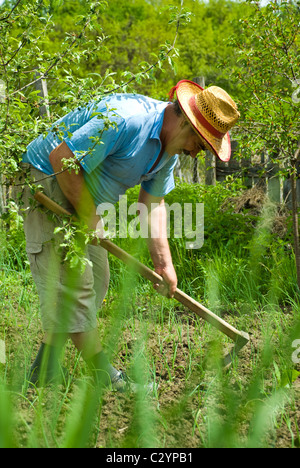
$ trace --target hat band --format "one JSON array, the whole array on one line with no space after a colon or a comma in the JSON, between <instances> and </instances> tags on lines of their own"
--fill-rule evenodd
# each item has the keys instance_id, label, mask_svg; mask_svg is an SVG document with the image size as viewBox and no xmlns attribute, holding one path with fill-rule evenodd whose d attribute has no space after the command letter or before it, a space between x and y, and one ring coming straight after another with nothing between
<instances>
[{"instance_id":1,"label":"hat band","mask_svg":"<svg viewBox=\"0 0 300 468\"><path fill-rule=\"evenodd\" d=\"M220 132L211 125L205 118L200 111L196 104L195 97L195 95L190 98L189 103L192 111L197 119L211 134L217 138L222 139L226 134L227 133L222 133Z\"/></svg>"}]
</instances>

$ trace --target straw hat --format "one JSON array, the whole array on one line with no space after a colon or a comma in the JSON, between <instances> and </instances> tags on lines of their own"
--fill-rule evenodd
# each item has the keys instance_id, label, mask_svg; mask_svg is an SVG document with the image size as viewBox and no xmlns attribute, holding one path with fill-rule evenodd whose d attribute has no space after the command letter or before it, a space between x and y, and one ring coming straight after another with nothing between
<instances>
[{"instance_id":1,"label":"straw hat","mask_svg":"<svg viewBox=\"0 0 300 468\"><path fill-rule=\"evenodd\" d=\"M180 107L192 125L194 129L202 138L203 142L208 149L213 152L223 161L229 161L231 154L231 147L229 131L237 121L240 115L238 111L235 103L229 95L223 89L216 86L212 86L205 89L193 82L188 80L181 80L171 90L169 94L171 100L173 99L175 91Z\"/></svg>"}]
</instances>

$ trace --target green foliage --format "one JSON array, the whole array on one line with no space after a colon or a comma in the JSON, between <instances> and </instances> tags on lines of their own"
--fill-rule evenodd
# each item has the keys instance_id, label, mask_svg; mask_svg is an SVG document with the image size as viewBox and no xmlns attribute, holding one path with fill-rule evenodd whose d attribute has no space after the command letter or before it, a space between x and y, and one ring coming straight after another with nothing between
<instances>
[{"instance_id":1,"label":"green foliage","mask_svg":"<svg viewBox=\"0 0 300 468\"><path fill-rule=\"evenodd\" d=\"M16 446L15 441L13 435L14 425L14 421L12 417L12 406L10 398L5 385L2 380L2 376L0 374L0 410L1 414L0 423L0 448L15 448Z\"/></svg>"},{"instance_id":2,"label":"green foliage","mask_svg":"<svg viewBox=\"0 0 300 468\"><path fill-rule=\"evenodd\" d=\"M166 201L171 205L173 203L192 203L194 211L197 203L204 203L204 245L199 252L201 256L210 254L224 248L229 248L236 246L238 250L244 239L249 238L250 219L242 217L233 213L233 210L223 209L222 206L226 199L240 194L243 188L240 180L234 180L229 178L226 183L218 183L214 186L208 186L197 184L178 183L176 188L166 197ZM236 241L237 237L239 239L238 246ZM188 240L184 238L184 243Z\"/></svg>"},{"instance_id":3,"label":"green foliage","mask_svg":"<svg viewBox=\"0 0 300 468\"><path fill-rule=\"evenodd\" d=\"M291 248L291 229L287 230L285 237L279 238L273 230L273 224L276 214L276 207L270 202L266 203L260 216L250 215L246 210L237 214L234 209L234 198L239 196L244 188L241 181L228 178L226 182L211 186L205 186L198 184L177 183L176 188L165 198L170 207L177 202L181 207L184 216L184 203L190 203L195 214L197 203L204 203L204 243L200 249L187 249L190 239L186 237L183 215L182 237L178 238L174 237L174 217L170 215L170 235L169 242L181 289L189 288L191 294L208 297L210 293L206 285L213 281L218 287L221 303L240 303L255 301L262 303L276 297L279 302L284 302L296 293L294 258ZM11 267L22 271L26 259L24 235L20 216L11 207L10 214L5 215L6 221L10 223L10 228L2 242L2 254L4 261L9 263ZM78 223L71 223L67 219L56 230L56 236L62 235L61 247L65 252L65 259L75 268L84 268L87 261L84 256L84 248L88 238L82 234L86 228ZM140 238L119 238L117 233L116 241L119 246L153 269L145 240ZM111 255L110 259L111 271L111 283L113 288L117 287L127 268ZM137 202L139 187L135 187L127 191L127 207ZM128 226L138 214L127 216ZM195 233L197 219L193 217L193 229ZM118 204L116 210L116 220L119 219ZM144 283L143 278L138 278L138 282ZM229 198L233 203L228 203Z\"/></svg>"},{"instance_id":4,"label":"green foliage","mask_svg":"<svg viewBox=\"0 0 300 468\"><path fill-rule=\"evenodd\" d=\"M21 271L27 262L27 256L25 250L25 237L23 227L23 221L18 211L18 209L15 203L11 202L9 205L9 210L1 216L0 227L0 261L9 266L10 269L16 269Z\"/></svg>"},{"instance_id":5,"label":"green foliage","mask_svg":"<svg viewBox=\"0 0 300 468\"><path fill-rule=\"evenodd\" d=\"M26 2L18 2L15 9L2 9L0 19L1 77L5 84L5 96L0 105L0 123L1 173L12 179L26 147L32 139L47 129L51 120L55 119L57 115L54 109L50 118L41 119L39 111L44 102L34 86L40 75L46 77L56 85L54 90L49 92L49 103L54 99L58 105L63 105L63 96L66 92L66 84L59 75L59 71L69 63L78 61L90 45L85 37L85 30L91 28L95 22L93 5L89 9L85 21L81 18L78 22L76 35L67 35L60 44L58 49L54 53L48 49L49 35L55 26L49 10L50 6L49 2L37 2L33 0ZM78 97L80 85L73 76L70 92L73 100ZM98 2L98 11L102 6L102 2Z\"/></svg>"},{"instance_id":6,"label":"green foliage","mask_svg":"<svg viewBox=\"0 0 300 468\"><path fill-rule=\"evenodd\" d=\"M189 268L194 268L193 264L185 266L186 284L193 281L191 294L197 296L197 282L204 283L202 302L212 307L217 313L232 312L226 319L236 327L251 331L251 342L234 361L230 370L223 372L218 365L222 350L230 346L227 339L172 301L157 297L156 293L127 272L112 287L113 302L109 297L101 313L101 335L118 364L133 372L136 380L143 383L145 374L155 375L160 387L155 395L114 395L106 391L102 398L91 384L79 355L66 350L66 359L76 381L68 380L64 386L52 386L42 389L28 389L27 374L34 353L37 333L41 332L37 314L38 298L29 281L24 286L17 271L8 272L6 263L0 257L0 269L6 281L1 282L2 320L1 338L5 338L7 353L5 366L0 368L0 447L101 447L117 449L123 447L182 447L192 441L194 447L270 447L282 443L287 447L299 446L299 402L297 389L300 368L291 362L292 341L299 338L299 305L296 294L290 294L290 308L281 309L269 298L263 304L262 299L265 276L253 278L248 264L243 258L212 252L210 259L198 257L197 277L192 278ZM286 292L292 276L279 263L273 273L280 278ZM286 253L277 251L278 260L287 264L288 260ZM262 230L266 227L261 218L256 235L260 239ZM224 190L218 187L216 194ZM282 429L286 437L282 440Z\"/></svg>"},{"instance_id":7,"label":"green foliage","mask_svg":"<svg viewBox=\"0 0 300 468\"><path fill-rule=\"evenodd\" d=\"M175 189L165 198L170 207L175 203L179 203L184 214L184 203L191 203L195 212L197 203L204 203L204 245L198 249L187 249L188 240L185 234L183 221L182 238L174 238L174 216L170 217L170 235L169 242L173 260L179 280L179 287L188 292L194 297L202 298L221 307L225 305L231 309L233 304L240 305L254 303L264 304L273 301L283 303L287 301L297 293L295 274L294 256L291 247L291 228L287 230L285 236L280 238L272 228L276 217L276 206L267 201L259 216L248 213L246 209L236 214L234 200L243 192L243 186L241 181L228 178L226 182L211 186L205 186L198 184L177 183ZM117 240L118 245L137 257L144 263L153 268L144 240L128 238ZM112 280L118 284L119 279L127 274L118 260L111 258ZM138 196L138 186L127 192L127 202L128 206L136 201ZM138 281L144 284L144 280L139 277ZM210 290L216 291L211 295ZM128 216L128 223L132 220ZM194 217L193 224L197 221Z\"/></svg>"},{"instance_id":8,"label":"green foliage","mask_svg":"<svg viewBox=\"0 0 300 468\"><path fill-rule=\"evenodd\" d=\"M0 369L0 446L61 447L103 446L97 437L106 432L106 446L165 446L171 439L171 445L178 446L178 433L183 432L186 444L190 433L199 434L197 443L202 447L247 447L272 446L270 431L286 421L292 435L292 446L299 446L299 422L295 418L296 396L289 392L300 373L291 363L291 341L299 338L299 296L296 288L293 252L289 247L290 239L278 239L271 231L274 209L266 204L260 217L237 212L225 201L239 195L242 189L241 182L229 179L224 183L209 187L179 183L166 199L167 203L205 203L205 237L202 249L186 249L186 239L169 239L180 288L219 312L235 312L228 318L239 327L252 331L251 345L230 373L221 373L217 366L209 329L169 301L156 297L147 281L131 276L118 260L111 258L111 287L107 302L113 297L115 305L107 304L102 312L101 333L106 334L111 355L121 356L121 365L131 367L140 382L147 368L161 379L162 390L153 401L139 394L134 402L125 396L116 399L117 408L111 405L112 397L98 402L88 379L78 370L79 356L71 357L73 370L79 374L79 385L62 390L56 388L28 392L27 372L33 355L32 345L41 331L37 316L38 301L26 262L22 222L13 204L3 218L0 234L0 257L2 320L1 336L7 343L7 365ZM245 125L241 125L241 147L245 153L266 148L277 158L279 148L284 163L293 154L299 133L297 107L292 101L293 81L299 68L299 11L293 2L271 2L267 8L259 9L254 1L239 2L215 0L208 2L185 0L183 9L179 0L172 5L171 16L164 0L119 0L87 2L83 0L13 0L0 7L0 101L0 170L12 182L27 144L57 119L70 110L115 89L140 92L164 99L169 88L180 79L205 75L207 84L219 84L239 100ZM69 246L68 259L77 268L82 265L82 249L73 239L83 227L64 223L56 234L64 234ZM48 81L50 117L40 115L41 106L45 104L34 88L37 69ZM118 240L118 244L151 266L145 243L128 238ZM139 186L127 191L129 205L137 200ZM176 45L180 54L178 58L172 42L179 19L181 23ZM108 428L101 427L115 411L117 415ZM126 423L120 428L118 414L126 412ZM169 395L176 384L175 400L170 403ZM241 81L232 81L228 69ZM143 331L137 340L139 320ZM228 45L225 38L236 33ZM157 341L147 341L151 332ZM21 382L16 391L14 380ZM181 346L185 353L178 358ZM120 338L126 326L126 337Z\"/></svg>"},{"instance_id":9,"label":"green foliage","mask_svg":"<svg viewBox=\"0 0 300 468\"><path fill-rule=\"evenodd\" d=\"M300 45L300 11L298 2L278 1L270 1L263 9L257 1L247 0L251 12L246 17L239 20L239 30L229 41L237 58L237 63L233 70L232 76L238 84L242 93L242 98L239 103L242 114L242 119L236 133L240 143L240 156L244 158L257 154L265 154L267 162L278 164L283 175L290 177L291 181L293 229L294 234L293 238L296 266L298 287L300 288L300 251L296 186L296 166L299 162L300 141L299 124L299 99L295 96L299 93ZM262 173L267 171L266 166L262 168ZM294 90L295 85L297 89L296 95Z\"/></svg>"},{"instance_id":10,"label":"green foliage","mask_svg":"<svg viewBox=\"0 0 300 468\"><path fill-rule=\"evenodd\" d=\"M258 2L247 0L246 2L250 8L248 15L237 22L238 32L230 38L229 42L236 57L236 66L232 68L232 78L236 82L242 98L239 102L239 108L242 113L242 119L237 136L241 143L241 154L245 157L265 150L271 159L289 167L298 147L299 137L299 104L293 99L294 87L299 79L300 59L300 12L299 7L296 3L284 1L271 1L263 8L259 7Z\"/></svg>"},{"instance_id":11,"label":"green foliage","mask_svg":"<svg viewBox=\"0 0 300 468\"><path fill-rule=\"evenodd\" d=\"M155 42L156 49L149 52L149 60L134 52L136 68L129 69L126 61L117 65L119 74L115 77L116 72L109 69L110 56L108 35L103 29L111 24L110 15L115 7L120 7L120 1L109 5L104 1L97 1L89 3L79 1L57 2L29 0L16 2L14 7L7 1L0 9L0 44L1 56L0 67L1 89L0 112L0 172L12 182L27 145L40 134L47 131L51 123L71 110L93 99L98 99L112 90L125 91L130 82L132 90L135 82L141 83L143 78L154 79L156 69L161 70L166 59L172 64L172 55L176 53L174 47L179 22L184 20L185 15L180 5L167 33L169 40L168 44L161 45L165 36L159 38L159 44ZM125 1L124 8L132 7L131 15L137 15L137 25L150 12L140 5L139 9ZM47 79L48 95L46 103L35 86L41 77ZM41 109L46 105L50 110L50 115L45 114L41 115ZM114 23L121 32L123 24ZM142 40L140 46L144 46Z\"/></svg>"},{"instance_id":12,"label":"green foliage","mask_svg":"<svg viewBox=\"0 0 300 468\"><path fill-rule=\"evenodd\" d=\"M223 86L229 91L233 91L230 79L217 65L230 56L231 52L224 39L233 32L232 20L242 17L246 8L245 3L214 0L208 3L200 1L187 0L174 2L170 10L163 0L148 2L140 0L97 1L89 3L78 0L66 1L31 0L12 2L6 1L0 8L0 78L3 82L6 98L0 100L0 158L1 173L12 179L27 145L39 134L46 131L51 123L71 110L112 90L140 92L161 99L167 99L167 91L180 79L205 75L207 84L213 83ZM47 104L50 110L50 117L40 115L40 109L45 103L34 86L38 79L37 73L47 79L48 93Z\"/></svg>"}]
</instances>

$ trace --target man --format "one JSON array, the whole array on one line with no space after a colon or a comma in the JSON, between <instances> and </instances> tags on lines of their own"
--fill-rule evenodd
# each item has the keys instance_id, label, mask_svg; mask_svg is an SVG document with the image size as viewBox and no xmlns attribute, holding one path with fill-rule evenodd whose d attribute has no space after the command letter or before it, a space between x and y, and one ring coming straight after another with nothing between
<instances>
[{"instance_id":1,"label":"man","mask_svg":"<svg viewBox=\"0 0 300 468\"><path fill-rule=\"evenodd\" d=\"M177 279L167 239L166 212L164 205L164 196L174 188L173 171L179 154L183 153L195 158L201 149L209 149L225 162L231 157L229 131L239 118L235 103L225 91L217 87L210 87L205 90L189 80L181 80L170 92L171 101L176 90L177 98L176 103L157 101L141 95L117 94L75 110L54 124L47 136L40 136L29 145L22 161L30 168L31 177L43 184L45 193L81 219L91 231L97 232L100 220L97 214L97 206L104 202L116 203L121 195L130 187L141 184L139 202L145 204L149 213L148 221L151 234L147 240L155 271L163 277L164 283L155 286L159 293L172 297L176 289ZM29 260L40 298L42 323L46 333L37 357L32 366L30 380L36 384L50 381L57 375L58 351L69 336L88 364L96 380L103 384L112 383L115 388L122 390L129 386L127 377L112 366L103 351L96 328L96 314L108 289L109 271L106 252L101 246L88 245L86 255L90 260L84 272L80 273L66 262L62 264L59 246L60 236L53 233L57 223L48 219L47 213L29 202L28 189L24 196L25 209L24 224ZM73 170L64 170L65 160L74 162ZM45 355L49 358L43 368Z\"/></svg>"}]
</instances>

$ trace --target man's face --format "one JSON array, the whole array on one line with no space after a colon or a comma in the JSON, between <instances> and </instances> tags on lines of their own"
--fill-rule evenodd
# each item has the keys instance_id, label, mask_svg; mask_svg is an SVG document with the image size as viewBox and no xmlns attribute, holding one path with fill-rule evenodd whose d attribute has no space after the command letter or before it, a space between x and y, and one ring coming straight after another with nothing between
<instances>
[{"instance_id":1,"label":"man's face","mask_svg":"<svg viewBox=\"0 0 300 468\"><path fill-rule=\"evenodd\" d=\"M169 155L173 156L176 154L182 154L189 155L193 158L195 158L199 152L206 149L202 141L193 129L187 122L183 122L183 125L180 126L174 137L167 146L166 149Z\"/></svg>"}]
</instances>

